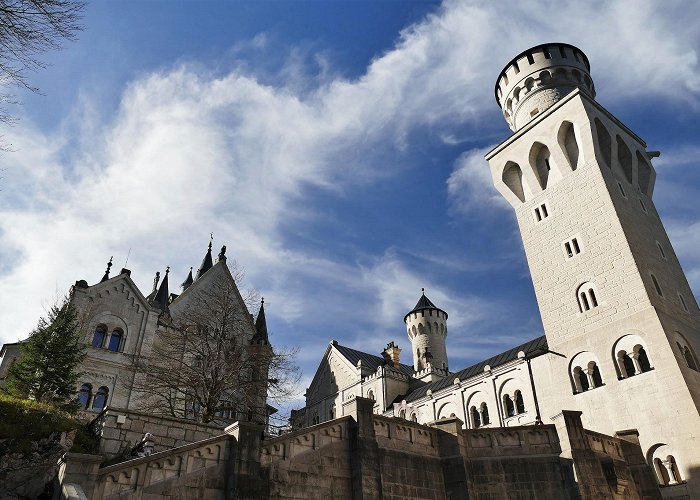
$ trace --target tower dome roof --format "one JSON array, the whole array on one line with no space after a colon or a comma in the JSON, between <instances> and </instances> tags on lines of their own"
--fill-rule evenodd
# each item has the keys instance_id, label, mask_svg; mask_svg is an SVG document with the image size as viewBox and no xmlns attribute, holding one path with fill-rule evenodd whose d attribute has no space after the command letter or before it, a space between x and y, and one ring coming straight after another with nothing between
<instances>
[{"instance_id":1,"label":"tower dome roof","mask_svg":"<svg viewBox=\"0 0 700 500\"><path fill-rule=\"evenodd\" d=\"M590 64L584 53L575 46L565 43L548 43L533 47L520 53L507 64L498 76L495 87L495 99L503 111L504 117L512 130L517 131L539 114L549 108L576 88L595 97L595 88L590 76Z\"/></svg>"},{"instance_id":2,"label":"tower dome roof","mask_svg":"<svg viewBox=\"0 0 700 500\"><path fill-rule=\"evenodd\" d=\"M423 292L415 307L404 316L404 322L412 313L416 312L430 309L440 311L445 314L445 319L447 319L447 313L443 310L435 305L425 294L423 288Z\"/></svg>"}]
</instances>

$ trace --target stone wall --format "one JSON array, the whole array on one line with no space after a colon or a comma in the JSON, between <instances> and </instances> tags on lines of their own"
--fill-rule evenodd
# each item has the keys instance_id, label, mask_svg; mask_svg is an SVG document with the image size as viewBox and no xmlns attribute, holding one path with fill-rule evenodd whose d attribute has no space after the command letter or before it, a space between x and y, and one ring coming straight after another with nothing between
<instances>
[{"instance_id":1,"label":"stone wall","mask_svg":"<svg viewBox=\"0 0 700 500\"><path fill-rule=\"evenodd\" d=\"M97 430L101 436L99 453L108 459L121 455L132 448L135 444L139 443L147 432L153 434L154 452L160 452L223 434L225 430L221 427L197 423L189 420L156 416L119 408L109 408L105 413Z\"/></svg>"},{"instance_id":2,"label":"stone wall","mask_svg":"<svg viewBox=\"0 0 700 500\"><path fill-rule=\"evenodd\" d=\"M249 423L237 423L227 428L225 434L145 457L98 469L94 460L84 456L69 456L61 471L62 486L81 487L89 498L108 498L162 500L168 499L225 498L286 500L315 498L396 500L403 499L498 500L506 498L536 498L540 500L661 499L651 468L646 465L634 431L626 431L615 437L588 431L581 425L580 413L564 411L554 425L464 430L458 418L443 419L427 425L372 414L374 400L354 398L344 404L344 417L272 439L261 441L262 428Z\"/></svg>"}]
</instances>

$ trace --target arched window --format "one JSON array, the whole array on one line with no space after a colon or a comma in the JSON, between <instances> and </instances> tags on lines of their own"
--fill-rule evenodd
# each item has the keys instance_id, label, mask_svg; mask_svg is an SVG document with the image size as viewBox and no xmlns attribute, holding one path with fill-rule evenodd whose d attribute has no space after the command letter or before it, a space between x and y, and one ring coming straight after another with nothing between
<instances>
[{"instance_id":1,"label":"arched window","mask_svg":"<svg viewBox=\"0 0 700 500\"><path fill-rule=\"evenodd\" d=\"M547 187L551 169L551 164L550 151L543 143L535 142L532 147L530 153L530 163L541 187L543 190Z\"/></svg>"},{"instance_id":2,"label":"arched window","mask_svg":"<svg viewBox=\"0 0 700 500\"><path fill-rule=\"evenodd\" d=\"M502 175L502 180L505 184L521 202L525 202L525 193L523 188L522 173L520 166L510 160L505 166Z\"/></svg>"},{"instance_id":3,"label":"arched window","mask_svg":"<svg viewBox=\"0 0 700 500\"><path fill-rule=\"evenodd\" d=\"M621 375L625 378L630 377L636 374L636 369L633 361L630 355L624 351L620 351L618 354L618 365L622 370Z\"/></svg>"},{"instance_id":4,"label":"arched window","mask_svg":"<svg viewBox=\"0 0 700 500\"><path fill-rule=\"evenodd\" d=\"M562 125L559 131L558 137L558 141L569 163L572 170L576 170L578 164L579 154L579 149L575 134L574 128L571 122L566 121Z\"/></svg>"},{"instance_id":5,"label":"arched window","mask_svg":"<svg viewBox=\"0 0 700 500\"><path fill-rule=\"evenodd\" d=\"M645 349L641 345L635 346L635 352L637 359L638 363L642 373L652 370L651 364L648 357Z\"/></svg>"},{"instance_id":6,"label":"arched window","mask_svg":"<svg viewBox=\"0 0 700 500\"><path fill-rule=\"evenodd\" d=\"M112 333L110 337L108 348L109 351L116 352L120 351L121 342L123 334L120 329L115 329Z\"/></svg>"},{"instance_id":7,"label":"arched window","mask_svg":"<svg viewBox=\"0 0 700 500\"><path fill-rule=\"evenodd\" d=\"M470 407L470 414L473 428L479 428L481 425L481 420L479 412L475 406Z\"/></svg>"},{"instance_id":8,"label":"arched window","mask_svg":"<svg viewBox=\"0 0 700 500\"><path fill-rule=\"evenodd\" d=\"M609 132L598 118L594 118L595 126L598 142L604 165L609 168L611 167L612 151L611 145L612 141Z\"/></svg>"},{"instance_id":9,"label":"arched window","mask_svg":"<svg viewBox=\"0 0 700 500\"><path fill-rule=\"evenodd\" d=\"M369 390L367 394L367 398L370 399L374 401L375 400L375 396L373 390Z\"/></svg>"},{"instance_id":10,"label":"arched window","mask_svg":"<svg viewBox=\"0 0 700 500\"><path fill-rule=\"evenodd\" d=\"M514 416L516 412L515 411L515 406L512 399L511 399L510 395L507 394L503 396L503 404L504 412L507 417Z\"/></svg>"},{"instance_id":11,"label":"arched window","mask_svg":"<svg viewBox=\"0 0 700 500\"><path fill-rule=\"evenodd\" d=\"M637 151L636 155L637 159L638 177L638 181L639 187L642 193L648 195L649 186L652 174L652 170L650 165L647 159L638 151Z\"/></svg>"},{"instance_id":12,"label":"arched window","mask_svg":"<svg viewBox=\"0 0 700 500\"><path fill-rule=\"evenodd\" d=\"M688 346L685 346L681 349L683 349L683 355L689 368L698 371L698 367L695 361L694 355Z\"/></svg>"},{"instance_id":13,"label":"arched window","mask_svg":"<svg viewBox=\"0 0 700 500\"><path fill-rule=\"evenodd\" d=\"M78 400L80 404L80 409L87 409L89 404L92 393L92 387L90 383L86 383L81 386L78 396Z\"/></svg>"},{"instance_id":14,"label":"arched window","mask_svg":"<svg viewBox=\"0 0 700 500\"><path fill-rule=\"evenodd\" d=\"M100 387L95 395L93 402L92 409L96 411L102 411L107 404L108 394L108 388L104 386Z\"/></svg>"},{"instance_id":15,"label":"arched window","mask_svg":"<svg viewBox=\"0 0 700 500\"><path fill-rule=\"evenodd\" d=\"M519 414L524 413L525 409L524 402L522 394L518 389L516 392L515 390L515 401L516 413Z\"/></svg>"},{"instance_id":16,"label":"arched window","mask_svg":"<svg viewBox=\"0 0 700 500\"><path fill-rule=\"evenodd\" d=\"M403 409L399 411L399 418L405 419L406 417L406 411Z\"/></svg>"},{"instance_id":17,"label":"arched window","mask_svg":"<svg viewBox=\"0 0 700 500\"><path fill-rule=\"evenodd\" d=\"M592 387L594 388L599 387L603 385L603 383L599 368L596 363L592 361L588 366L589 373L593 382Z\"/></svg>"},{"instance_id":18,"label":"arched window","mask_svg":"<svg viewBox=\"0 0 700 500\"><path fill-rule=\"evenodd\" d=\"M587 391L590 387L587 374L585 372L580 366L576 366L573 371L574 376L574 380L576 387L576 392L578 393Z\"/></svg>"},{"instance_id":19,"label":"arched window","mask_svg":"<svg viewBox=\"0 0 700 500\"><path fill-rule=\"evenodd\" d=\"M487 425L491 422L490 421L487 404L482 402L481 407L481 418L483 425Z\"/></svg>"},{"instance_id":20,"label":"arched window","mask_svg":"<svg viewBox=\"0 0 700 500\"><path fill-rule=\"evenodd\" d=\"M597 294L595 287L592 283L586 282L579 286L576 293L579 309L582 313L599 306Z\"/></svg>"},{"instance_id":21,"label":"arched window","mask_svg":"<svg viewBox=\"0 0 700 500\"><path fill-rule=\"evenodd\" d=\"M661 288L657 279L654 274L650 274L653 284L657 294L660 296L663 296L663 292Z\"/></svg>"},{"instance_id":22,"label":"arched window","mask_svg":"<svg viewBox=\"0 0 700 500\"><path fill-rule=\"evenodd\" d=\"M92 346L99 348L103 347L103 346L107 331L107 327L100 325L96 327L92 341Z\"/></svg>"},{"instance_id":23,"label":"arched window","mask_svg":"<svg viewBox=\"0 0 700 500\"><path fill-rule=\"evenodd\" d=\"M632 183L632 154L627 146L620 136L616 136L617 147L618 151L618 162L621 168L625 178L629 183Z\"/></svg>"},{"instance_id":24,"label":"arched window","mask_svg":"<svg viewBox=\"0 0 700 500\"><path fill-rule=\"evenodd\" d=\"M411 416L411 421L418 423L416 422L418 422L417 415L418 414L414 413Z\"/></svg>"},{"instance_id":25,"label":"arched window","mask_svg":"<svg viewBox=\"0 0 700 500\"><path fill-rule=\"evenodd\" d=\"M660 458L654 458L654 468L656 472L659 484L664 485L670 485L670 477L667 469Z\"/></svg>"}]
</instances>

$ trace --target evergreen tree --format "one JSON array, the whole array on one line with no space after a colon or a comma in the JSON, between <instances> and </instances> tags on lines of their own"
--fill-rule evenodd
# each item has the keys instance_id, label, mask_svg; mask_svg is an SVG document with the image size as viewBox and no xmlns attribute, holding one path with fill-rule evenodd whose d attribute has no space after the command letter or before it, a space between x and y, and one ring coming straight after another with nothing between
<instances>
[{"instance_id":1,"label":"evergreen tree","mask_svg":"<svg viewBox=\"0 0 700 500\"><path fill-rule=\"evenodd\" d=\"M18 397L29 398L68 409L74 407L77 381L81 374L78 370L79 365L85 355L85 348L79 328L79 323L75 309L68 299L60 305L54 305L50 310L47 317L40 319L37 326L21 345L20 358L9 367L6 388L7 392Z\"/></svg>"}]
</instances>

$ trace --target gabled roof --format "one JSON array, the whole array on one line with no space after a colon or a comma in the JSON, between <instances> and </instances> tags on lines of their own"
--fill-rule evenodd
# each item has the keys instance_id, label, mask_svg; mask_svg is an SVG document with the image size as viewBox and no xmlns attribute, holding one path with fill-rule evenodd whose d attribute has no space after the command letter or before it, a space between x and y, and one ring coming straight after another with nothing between
<instances>
[{"instance_id":1,"label":"gabled roof","mask_svg":"<svg viewBox=\"0 0 700 500\"><path fill-rule=\"evenodd\" d=\"M370 354L337 344L334 346L349 362L356 366L358 361L362 359L362 365L372 370L376 370L379 366L386 365L384 358ZM412 365L408 365L400 363L399 370L402 373L408 375L412 375L414 370Z\"/></svg>"},{"instance_id":2,"label":"gabled roof","mask_svg":"<svg viewBox=\"0 0 700 500\"><path fill-rule=\"evenodd\" d=\"M425 396L428 390L435 392L453 385L455 379L458 378L462 381L483 373L485 365L489 365L491 369L517 359L518 352L523 351L526 355L529 353L538 353L535 355L542 355L548 348L548 346L545 335L537 338L492 357L459 371L445 378L433 383L427 384L409 393L404 399L408 402L414 401Z\"/></svg>"}]
</instances>

